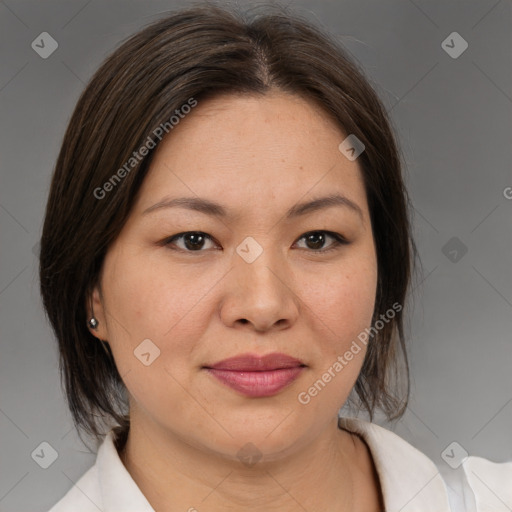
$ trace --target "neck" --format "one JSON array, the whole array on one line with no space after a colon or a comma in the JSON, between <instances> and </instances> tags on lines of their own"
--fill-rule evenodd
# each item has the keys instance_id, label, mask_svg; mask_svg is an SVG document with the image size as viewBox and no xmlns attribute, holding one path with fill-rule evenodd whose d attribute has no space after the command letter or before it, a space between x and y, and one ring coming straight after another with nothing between
<instances>
[{"instance_id":1,"label":"neck","mask_svg":"<svg viewBox=\"0 0 512 512\"><path fill-rule=\"evenodd\" d=\"M162 432L155 424L144 423L143 428L139 428L140 422L132 422L126 443L120 454L121 459L134 480L156 512L168 510L170 505L176 510L199 511L207 509L211 512L246 509L256 512L278 510L282 512L295 512L299 510L320 510L341 512L356 511L355 498L362 489L361 482L368 473L368 462L361 453L361 440L346 431L339 429L336 417L316 440L285 458L248 465L194 447L166 431Z\"/></svg>"}]
</instances>

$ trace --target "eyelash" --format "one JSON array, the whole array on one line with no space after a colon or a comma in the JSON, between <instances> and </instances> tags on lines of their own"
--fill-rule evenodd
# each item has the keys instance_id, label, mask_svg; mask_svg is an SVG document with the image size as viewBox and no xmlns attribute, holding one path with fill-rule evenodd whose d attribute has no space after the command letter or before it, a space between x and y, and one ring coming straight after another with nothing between
<instances>
[{"instance_id":1,"label":"eyelash","mask_svg":"<svg viewBox=\"0 0 512 512\"><path fill-rule=\"evenodd\" d=\"M341 246L350 244L341 234L324 230L313 230L303 234L298 240L300 240L311 234L321 233L325 234L334 239L334 243L328 249L314 250L310 251L314 253L323 254L340 249ZM200 231L190 231L186 232L182 232L167 238L161 242L161 245L166 246L171 246L174 241L184 237L186 235L192 234L201 235L207 239L215 242L212 236ZM171 249L189 253L195 253L206 252L203 250L191 251L186 249L176 248L170 247Z\"/></svg>"}]
</instances>

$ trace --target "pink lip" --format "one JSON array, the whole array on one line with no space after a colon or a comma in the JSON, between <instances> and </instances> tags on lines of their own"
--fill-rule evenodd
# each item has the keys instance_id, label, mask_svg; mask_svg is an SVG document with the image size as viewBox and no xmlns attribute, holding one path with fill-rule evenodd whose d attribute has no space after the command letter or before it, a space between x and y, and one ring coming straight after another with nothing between
<instances>
[{"instance_id":1,"label":"pink lip","mask_svg":"<svg viewBox=\"0 0 512 512\"><path fill-rule=\"evenodd\" d=\"M299 360L282 353L274 353L261 357L248 354L227 359L209 366L204 367L208 372L229 387L249 397L262 397L271 396L277 393L296 379L306 366Z\"/></svg>"}]
</instances>

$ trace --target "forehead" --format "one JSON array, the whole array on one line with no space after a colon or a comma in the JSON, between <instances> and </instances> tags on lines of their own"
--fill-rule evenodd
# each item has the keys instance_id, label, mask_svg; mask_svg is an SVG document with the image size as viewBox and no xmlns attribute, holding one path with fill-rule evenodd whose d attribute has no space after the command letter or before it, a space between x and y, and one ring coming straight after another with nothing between
<instances>
[{"instance_id":1,"label":"forehead","mask_svg":"<svg viewBox=\"0 0 512 512\"><path fill-rule=\"evenodd\" d=\"M348 160L338 149L339 144L346 138L346 134L318 105L301 97L280 92L264 95L226 95L200 102L191 113L184 117L162 141L156 151L148 174L141 188L139 209L144 210L166 196L193 196L206 197L232 206L233 212L241 212L247 207L268 208L270 204L292 204L308 198L338 193L360 203L361 208L365 209L365 194L361 171L357 162Z\"/></svg>"}]
</instances>

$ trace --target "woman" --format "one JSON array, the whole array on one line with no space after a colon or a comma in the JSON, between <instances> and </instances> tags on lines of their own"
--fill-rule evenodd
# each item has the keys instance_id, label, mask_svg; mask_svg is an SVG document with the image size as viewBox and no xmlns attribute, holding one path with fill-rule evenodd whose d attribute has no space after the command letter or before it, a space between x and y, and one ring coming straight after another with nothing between
<instances>
[{"instance_id":1,"label":"woman","mask_svg":"<svg viewBox=\"0 0 512 512\"><path fill-rule=\"evenodd\" d=\"M78 428L102 440L95 464L51 511L247 510L256 511L484 511L474 479L484 471L498 483L510 477L511 467L471 457L461 465L451 486L443 480L433 462L390 431L357 418L337 418L340 407L349 402L372 414L380 408L390 420L402 417L408 401L408 371L403 324L404 307L415 254L397 145L383 107L361 71L332 40L301 19L277 12L249 20L218 7L204 6L175 13L136 33L106 60L82 94L66 132L52 182L41 243L40 272L43 301L58 340L69 405ZM500 484L502 500L509 500L510 491Z\"/></svg>"}]
</instances>

